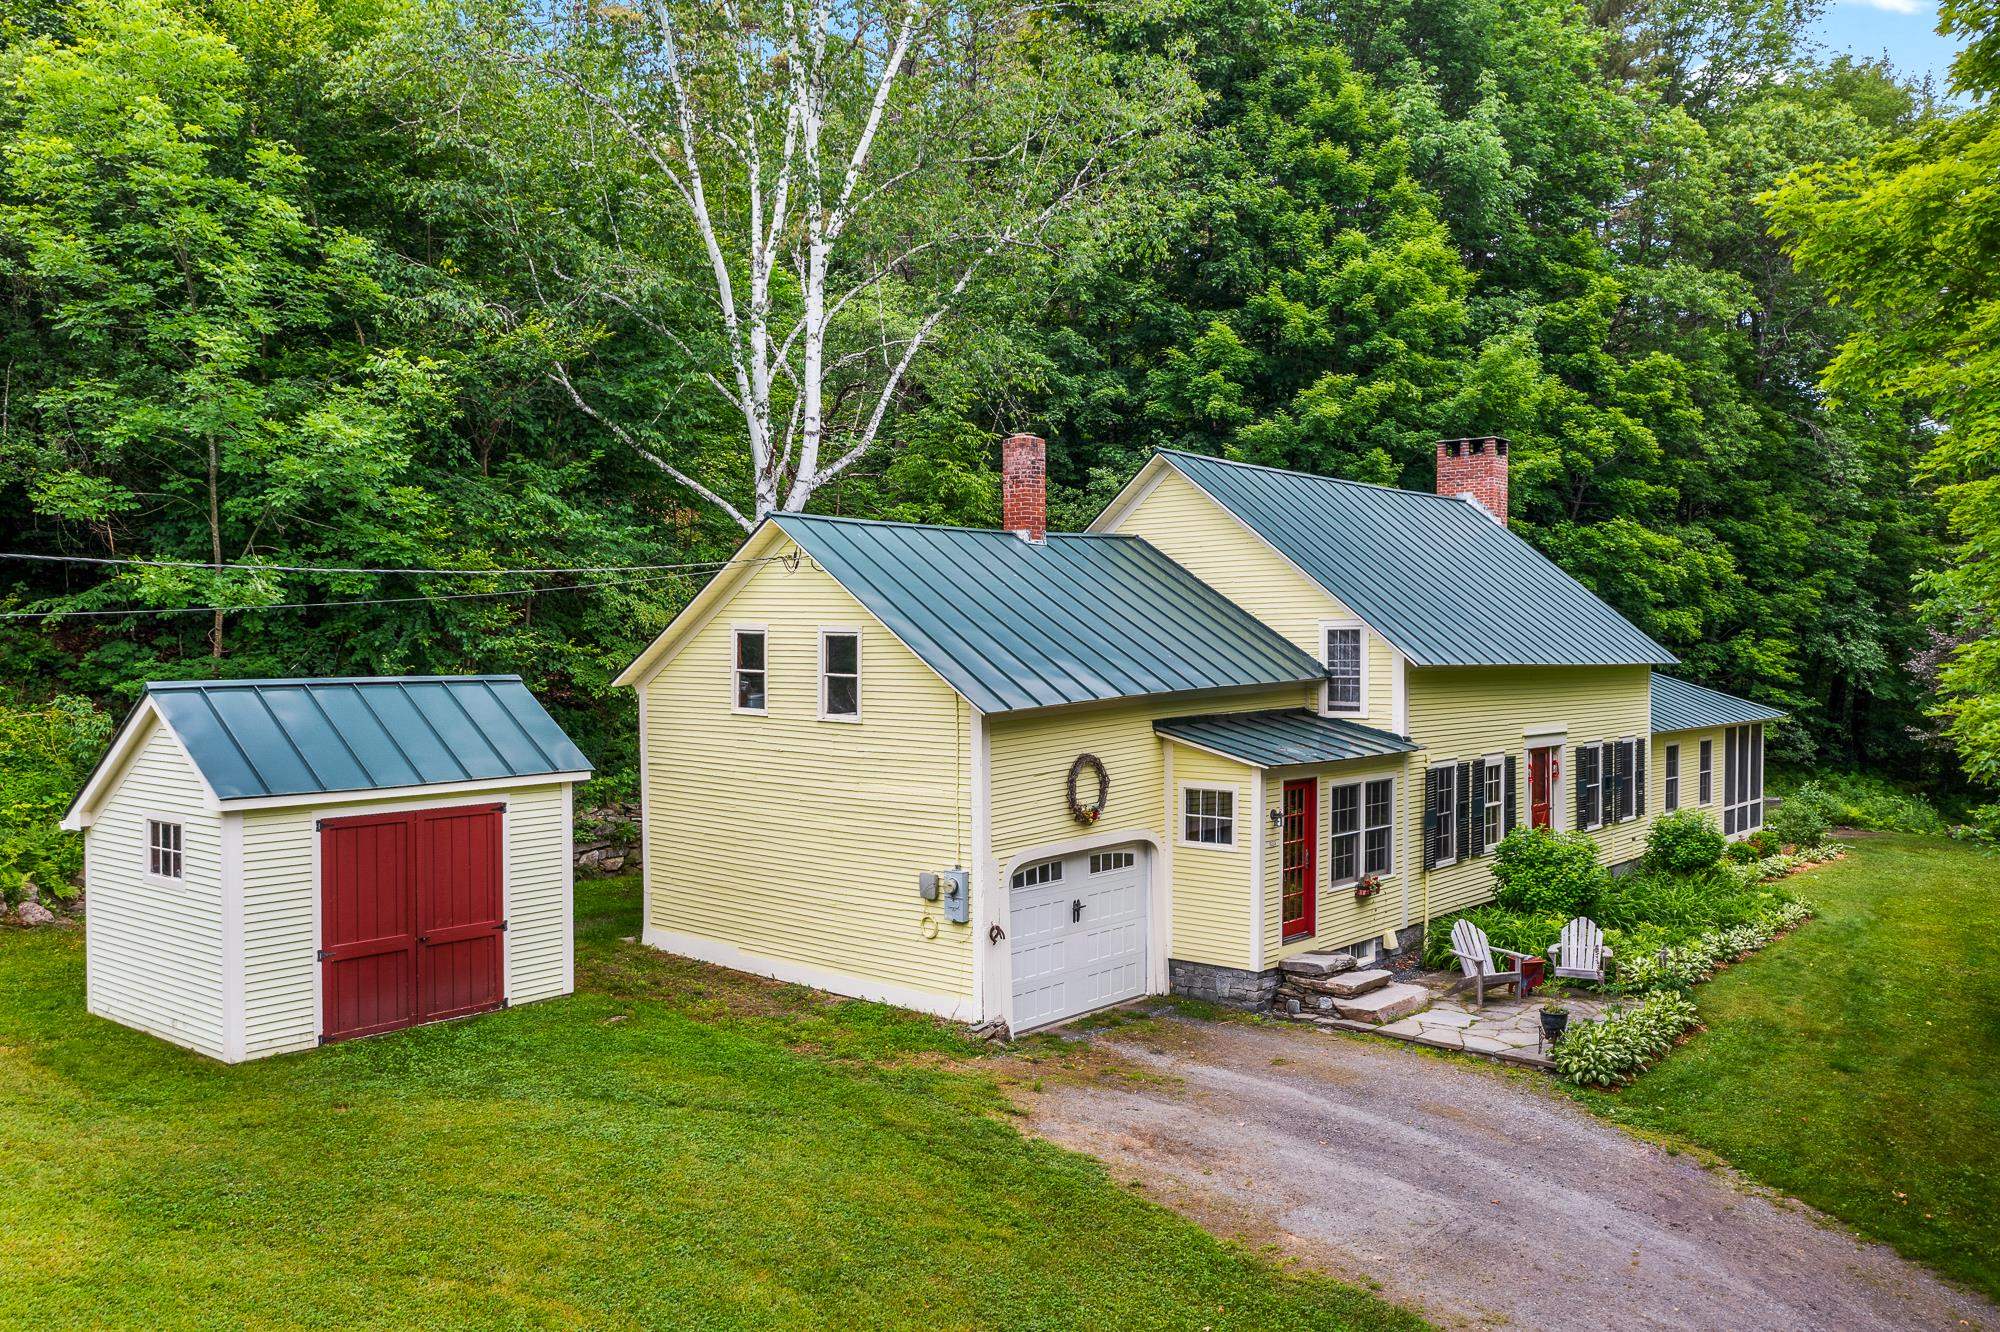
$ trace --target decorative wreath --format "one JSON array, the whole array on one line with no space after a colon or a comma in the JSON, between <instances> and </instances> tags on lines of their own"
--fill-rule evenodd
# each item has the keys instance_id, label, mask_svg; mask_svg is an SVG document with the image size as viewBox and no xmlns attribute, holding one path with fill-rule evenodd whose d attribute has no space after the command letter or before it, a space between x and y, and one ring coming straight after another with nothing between
<instances>
[{"instance_id":1,"label":"decorative wreath","mask_svg":"<svg viewBox=\"0 0 2000 1332\"><path fill-rule=\"evenodd\" d=\"M1068 806L1073 818L1080 824L1094 824L1101 816L1108 800L1109 784L1106 767L1095 755L1085 753L1078 756L1069 770L1066 787ZM1097 788L1094 801L1087 804L1079 797L1079 780L1086 771L1094 776Z\"/></svg>"}]
</instances>

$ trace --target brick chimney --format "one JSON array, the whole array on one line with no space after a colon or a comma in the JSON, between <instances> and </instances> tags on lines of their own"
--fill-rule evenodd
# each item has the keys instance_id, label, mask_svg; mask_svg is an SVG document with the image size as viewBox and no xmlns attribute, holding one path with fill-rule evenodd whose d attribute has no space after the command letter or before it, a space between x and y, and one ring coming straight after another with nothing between
<instances>
[{"instance_id":1,"label":"brick chimney","mask_svg":"<svg viewBox=\"0 0 2000 1332\"><path fill-rule=\"evenodd\" d=\"M1508 523L1508 463L1509 441L1502 436L1440 440L1437 446L1436 489L1439 495L1471 499L1503 527Z\"/></svg>"},{"instance_id":2,"label":"brick chimney","mask_svg":"<svg viewBox=\"0 0 2000 1332\"><path fill-rule=\"evenodd\" d=\"M1015 434L1005 440L1002 447L1003 527L1030 542L1042 543L1046 532L1046 446L1043 438L1026 434Z\"/></svg>"}]
</instances>

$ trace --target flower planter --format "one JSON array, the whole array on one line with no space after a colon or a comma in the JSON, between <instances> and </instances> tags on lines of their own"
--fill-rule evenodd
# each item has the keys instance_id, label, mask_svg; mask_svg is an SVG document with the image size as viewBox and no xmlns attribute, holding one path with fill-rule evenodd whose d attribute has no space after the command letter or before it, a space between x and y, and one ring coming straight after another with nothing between
<instances>
[{"instance_id":1,"label":"flower planter","mask_svg":"<svg viewBox=\"0 0 2000 1332\"><path fill-rule=\"evenodd\" d=\"M1544 1010L1540 1015L1540 1021L1545 1042L1552 1045L1563 1037L1570 1020L1570 1013Z\"/></svg>"}]
</instances>

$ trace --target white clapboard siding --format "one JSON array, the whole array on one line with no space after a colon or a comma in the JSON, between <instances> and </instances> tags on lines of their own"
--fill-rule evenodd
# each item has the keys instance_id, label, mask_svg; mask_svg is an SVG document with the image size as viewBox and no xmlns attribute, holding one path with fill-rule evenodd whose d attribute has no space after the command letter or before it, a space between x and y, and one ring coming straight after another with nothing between
<instances>
[{"instance_id":1,"label":"white clapboard siding","mask_svg":"<svg viewBox=\"0 0 2000 1332\"><path fill-rule=\"evenodd\" d=\"M512 1004L568 993L572 986L570 915L572 864L567 854L569 787L560 784L490 793L382 801L363 794L351 802L255 811L243 815L244 994L245 1054L252 1057L312 1047L319 1037L317 946L318 888L314 848L316 819L383 810L430 808L452 804L504 802L508 920L506 997Z\"/></svg>"},{"instance_id":2,"label":"white clapboard siding","mask_svg":"<svg viewBox=\"0 0 2000 1332\"><path fill-rule=\"evenodd\" d=\"M88 830L86 844L87 1007L92 1013L149 1032L220 1059L225 1055L223 910L221 876L221 818L205 809L203 782L170 733L154 724ZM148 876L147 820L177 821L182 825L184 877L176 884Z\"/></svg>"}]
</instances>

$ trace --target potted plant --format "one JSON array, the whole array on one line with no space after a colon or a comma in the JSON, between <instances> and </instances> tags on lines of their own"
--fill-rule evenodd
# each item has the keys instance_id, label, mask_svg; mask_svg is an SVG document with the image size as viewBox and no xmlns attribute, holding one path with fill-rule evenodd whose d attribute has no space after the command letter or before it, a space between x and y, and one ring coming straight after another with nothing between
<instances>
[{"instance_id":1,"label":"potted plant","mask_svg":"<svg viewBox=\"0 0 2000 1332\"><path fill-rule=\"evenodd\" d=\"M1541 1007L1540 1020L1544 1038L1547 1043L1552 1044L1560 1040L1565 1032L1570 1020L1569 1010L1559 1002L1551 1000Z\"/></svg>"},{"instance_id":2,"label":"potted plant","mask_svg":"<svg viewBox=\"0 0 2000 1332\"><path fill-rule=\"evenodd\" d=\"M1380 893L1382 885L1379 876L1370 874L1355 882L1354 894L1356 901L1364 901Z\"/></svg>"}]
</instances>

